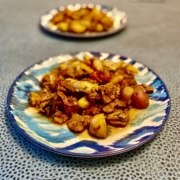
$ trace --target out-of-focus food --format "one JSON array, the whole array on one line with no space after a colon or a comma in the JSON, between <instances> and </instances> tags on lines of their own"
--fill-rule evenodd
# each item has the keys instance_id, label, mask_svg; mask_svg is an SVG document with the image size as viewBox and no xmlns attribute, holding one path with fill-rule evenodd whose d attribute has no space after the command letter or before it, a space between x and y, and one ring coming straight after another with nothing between
<instances>
[{"instance_id":1,"label":"out-of-focus food","mask_svg":"<svg viewBox=\"0 0 180 180\"><path fill-rule=\"evenodd\" d=\"M119 62L114 62L107 59L101 60L96 57L91 57L85 54L83 60L73 58L65 62L60 63L59 67L44 75L40 83L42 89L38 92L30 92L29 99L30 106L37 108L39 112L51 118L54 123L62 124L66 123L70 131L77 133L82 133L86 128L89 132L89 134L98 138L107 138L107 130L108 126L120 127L124 128L133 117L133 114L136 114L136 109L140 110L145 109L149 106L149 98L147 93L153 93L154 89L150 86L145 84L138 84L133 76L138 73L138 69L132 65L120 60Z\"/></svg>"},{"instance_id":2,"label":"out-of-focus food","mask_svg":"<svg viewBox=\"0 0 180 180\"><path fill-rule=\"evenodd\" d=\"M87 7L83 8L79 8L78 10L70 10L68 7L61 11L60 11L54 15L50 21L50 26L56 26L60 31L67 32L71 32L80 34L89 32L97 32L108 31L109 29L113 27L114 22L115 21L104 12L100 10L95 7L91 8Z\"/></svg>"}]
</instances>

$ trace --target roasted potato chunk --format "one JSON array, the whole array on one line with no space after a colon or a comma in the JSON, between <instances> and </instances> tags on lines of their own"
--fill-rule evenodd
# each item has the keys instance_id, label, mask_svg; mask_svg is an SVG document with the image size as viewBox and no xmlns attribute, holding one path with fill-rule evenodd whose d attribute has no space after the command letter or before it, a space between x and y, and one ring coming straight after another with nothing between
<instances>
[{"instance_id":1,"label":"roasted potato chunk","mask_svg":"<svg viewBox=\"0 0 180 180\"><path fill-rule=\"evenodd\" d=\"M132 101L133 107L137 108L138 109L146 109L149 105L149 100L148 95L142 90L144 89L138 88L137 88L132 95Z\"/></svg>"},{"instance_id":2,"label":"roasted potato chunk","mask_svg":"<svg viewBox=\"0 0 180 180\"><path fill-rule=\"evenodd\" d=\"M106 138L107 134L107 126L104 114L102 113L103 114L98 114L93 117L90 122L89 129L89 133L94 136L100 138Z\"/></svg>"},{"instance_id":3,"label":"roasted potato chunk","mask_svg":"<svg viewBox=\"0 0 180 180\"><path fill-rule=\"evenodd\" d=\"M31 106L39 107L37 106L40 104L41 98L39 94L35 92L30 92L29 97L29 101Z\"/></svg>"}]
</instances>

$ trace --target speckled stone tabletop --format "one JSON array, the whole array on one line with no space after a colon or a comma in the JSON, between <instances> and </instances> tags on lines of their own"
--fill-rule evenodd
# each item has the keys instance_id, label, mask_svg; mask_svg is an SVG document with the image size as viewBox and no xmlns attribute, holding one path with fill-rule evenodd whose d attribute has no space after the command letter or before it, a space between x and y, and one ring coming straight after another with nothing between
<instances>
[{"instance_id":1,"label":"speckled stone tabletop","mask_svg":"<svg viewBox=\"0 0 180 180\"><path fill-rule=\"evenodd\" d=\"M0 0L0 179L4 180L15 179L40 179L44 180L49 179L94 180L108 180L112 179L123 180L137 180L141 179L148 180L176 180L180 179L180 81L180 53L179 49L180 45L180 0L166 0L162 3L147 2L134 2L130 0L123 0L119 1L115 0L107 1L100 0L98 1L92 0L91 3L98 3L117 7L127 13L128 17L128 25L126 29L117 34L106 37L93 39L83 40L60 37L46 33L39 28L39 18L45 12L55 7L72 3L74 4L78 1L68 0L63 2L58 0L28 1L14 0L12 1ZM130 57L144 64L156 72L166 85L171 98L171 111L166 123L157 135L151 140L145 144L131 151L122 154L109 157L92 159L86 159L61 156L40 148L32 144L19 134L7 117L5 105L7 93L10 86L14 79L25 69L36 62L61 53L79 52L77 51L94 51L114 53ZM78 3L89 3L89 1L83 0L79 0Z\"/></svg>"}]
</instances>

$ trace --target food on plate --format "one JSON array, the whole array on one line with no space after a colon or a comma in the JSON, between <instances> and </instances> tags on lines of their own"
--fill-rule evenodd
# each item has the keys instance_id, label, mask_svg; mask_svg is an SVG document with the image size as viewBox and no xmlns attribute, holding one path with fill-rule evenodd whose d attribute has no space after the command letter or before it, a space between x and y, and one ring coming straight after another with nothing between
<instances>
[{"instance_id":1,"label":"food on plate","mask_svg":"<svg viewBox=\"0 0 180 180\"><path fill-rule=\"evenodd\" d=\"M107 126L105 117L104 113L100 113L102 114L98 114L93 117L92 118L89 125L89 130L90 134L96 137L102 138L106 138L107 134Z\"/></svg>"},{"instance_id":2,"label":"food on plate","mask_svg":"<svg viewBox=\"0 0 180 180\"><path fill-rule=\"evenodd\" d=\"M100 32L107 31L111 28L113 27L114 21L111 17L110 17L104 12L100 10L95 7L90 8L90 7L79 8L78 10L71 10L68 7L61 11L58 11L52 18L49 25L52 26L56 26L60 31L67 32L71 32L80 34L88 32Z\"/></svg>"},{"instance_id":3,"label":"food on plate","mask_svg":"<svg viewBox=\"0 0 180 180\"><path fill-rule=\"evenodd\" d=\"M132 114L136 109L141 110L146 109L149 105L149 100L148 93L153 93L154 89L150 86L145 84L138 84L133 76L139 72L134 66L121 60L118 62L114 62L108 59L102 60L96 57L90 57L89 55L85 54L82 61L75 57L59 64L58 68L53 69L48 73L43 76L40 83L41 89L39 92L30 92L29 97L30 106L37 108L39 112L49 117L51 117L54 123L62 124L66 123L70 131L77 133L80 133L87 129L90 135L99 138L107 138L107 126L121 127L121 128L125 127L132 118Z\"/></svg>"}]
</instances>

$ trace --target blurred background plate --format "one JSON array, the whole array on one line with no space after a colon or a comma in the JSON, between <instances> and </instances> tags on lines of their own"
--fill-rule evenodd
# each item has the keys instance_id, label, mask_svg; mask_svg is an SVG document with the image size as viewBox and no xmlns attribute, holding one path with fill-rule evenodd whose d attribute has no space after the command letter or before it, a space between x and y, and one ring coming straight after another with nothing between
<instances>
[{"instance_id":1,"label":"blurred background plate","mask_svg":"<svg viewBox=\"0 0 180 180\"><path fill-rule=\"evenodd\" d=\"M58 8L52 9L46 13L41 16L40 21L40 26L46 31L50 32L54 34L68 37L83 38L87 38L100 37L110 35L118 32L125 28L127 24L127 17L126 13L122 11L115 7L113 7L97 4L98 5L88 4L79 4L71 5L71 4L67 6L62 6ZM81 7L85 8L86 7L92 8L94 7L104 12L114 20L114 22L113 26L110 30L101 32L83 33L82 34L67 32L60 31L56 26L51 26L50 21L55 14L64 10L65 8L75 9L81 8Z\"/></svg>"}]
</instances>

